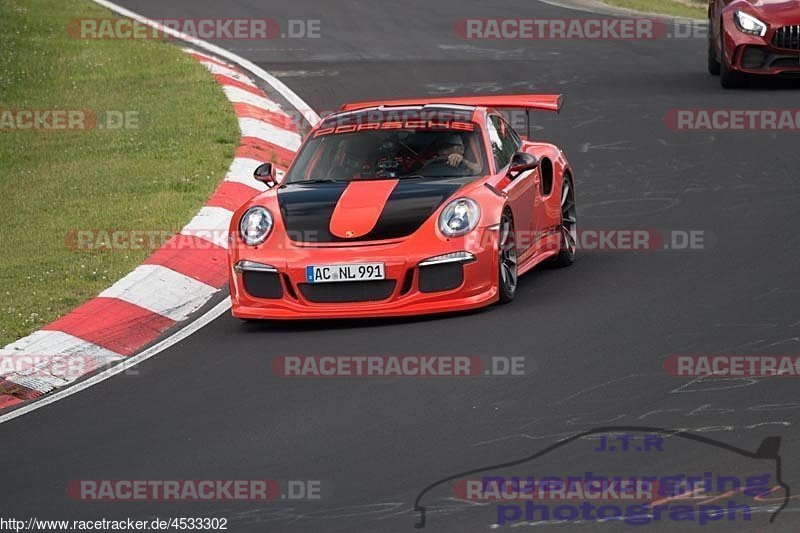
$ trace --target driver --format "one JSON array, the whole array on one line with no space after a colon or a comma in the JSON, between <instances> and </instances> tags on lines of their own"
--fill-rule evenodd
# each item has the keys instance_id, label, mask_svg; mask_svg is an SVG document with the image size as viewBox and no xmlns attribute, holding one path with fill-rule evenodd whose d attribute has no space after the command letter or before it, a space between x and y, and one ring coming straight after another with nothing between
<instances>
[{"instance_id":1,"label":"driver","mask_svg":"<svg viewBox=\"0 0 800 533\"><path fill-rule=\"evenodd\" d=\"M330 170L328 178L353 180L362 178L370 166L368 161L371 154L371 146L367 143L355 139L351 139L340 143L334 159L335 163Z\"/></svg>"},{"instance_id":2,"label":"driver","mask_svg":"<svg viewBox=\"0 0 800 533\"><path fill-rule=\"evenodd\" d=\"M478 164L464 158L465 149L463 141L460 135L456 134L450 134L439 142L437 149L437 158L446 160L446 164L452 167L457 168L463 165L472 173L479 173L482 167Z\"/></svg>"}]
</instances>

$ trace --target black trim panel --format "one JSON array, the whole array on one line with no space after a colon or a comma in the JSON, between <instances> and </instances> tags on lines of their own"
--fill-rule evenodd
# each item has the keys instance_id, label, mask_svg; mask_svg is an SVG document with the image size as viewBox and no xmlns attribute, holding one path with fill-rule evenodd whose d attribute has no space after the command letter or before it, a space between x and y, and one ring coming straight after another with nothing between
<instances>
[{"instance_id":1,"label":"black trim panel","mask_svg":"<svg viewBox=\"0 0 800 533\"><path fill-rule=\"evenodd\" d=\"M247 293L254 298L269 299L278 299L283 297L283 290L279 274L274 272L267 272L245 271L242 273L244 289Z\"/></svg>"},{"instance_id":2,"label":"black trim panel","mask_svg":"<svg viewBox=\"0 0 800 533\"><path fill-rule=\"evenodd\" d=\"M312 302L319 303L343 303L373 301L378 301L388 299L394 291L396 284L396 280L377 280L371 281L337 282L327 283L299 283L298 287L303 297Z\"/></svg>"},{"instance_id":3,"label":"black trim panel","mask_svg":"<svg viewBox=\"0 0 800 533\"><path fill-rule=\"evenodd\" d=\"M463 268L463 263L445 263L434 265L423 266L419 267L420 274L418 283L420 292L427 293L438 292L455 289L463 284L464 279Z\"/></svg>"}]
</instances>

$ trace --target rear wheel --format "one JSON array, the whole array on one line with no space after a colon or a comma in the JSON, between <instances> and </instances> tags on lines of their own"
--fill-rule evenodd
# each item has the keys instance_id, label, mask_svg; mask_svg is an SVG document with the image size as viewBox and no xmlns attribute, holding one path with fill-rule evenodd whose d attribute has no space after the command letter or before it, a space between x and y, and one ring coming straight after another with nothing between
<instances>
[{"instance_id":1,"label":"rear wheel","mask_svg":"<svg viewBox=\"0 0 800 533\"><path fill-rule=\"evenodd\" d=\"M577 250L577 217L574 190L572 180L569 175L565 175L563 179L561 199L560 249L560 251L553 261L553 265L557 267L565 267L574 263Z\"/></svg>"},{"instance_id":2,"label":"rear wheel","mask_svg":"<svg viewBox=\"0 0 800 533\"><path fill-rule=\"evenodd\" d=\"M515 238L513 219L510 212L507 210L502 214L499 230L499 245L498 243L499 265L499 303L507 303L513 300L516 292L518 278L517 261L517 252Z\"/></svg>"}]
</instances>

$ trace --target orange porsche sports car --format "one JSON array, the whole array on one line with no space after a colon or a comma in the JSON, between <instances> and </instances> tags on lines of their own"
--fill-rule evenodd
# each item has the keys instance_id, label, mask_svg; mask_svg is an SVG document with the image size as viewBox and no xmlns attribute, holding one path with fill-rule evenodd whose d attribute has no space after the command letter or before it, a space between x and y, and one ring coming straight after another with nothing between
<instances>
[{"instance_id":1,"label":"orange porsche sports car","mask_svg":"<svg viewBox=\"0 0 800 533\"><path fill-rule=\"evenodd\" d=\"M229 253L232 314L241 319L284 319L400 316L469 309L513 300L519 276L545 260L561 267L574 262L577 238L574 175L561 149L549 143L525 141L496 109L561 110L562 97L554 95L509 95L503 96L435 98L346 104L335 114L326 117L311 130L286 173L278 180L274 165L265 162L256 169L254 177L271 187L239 208L232 218Z\"/></svg>"}]
</instances>

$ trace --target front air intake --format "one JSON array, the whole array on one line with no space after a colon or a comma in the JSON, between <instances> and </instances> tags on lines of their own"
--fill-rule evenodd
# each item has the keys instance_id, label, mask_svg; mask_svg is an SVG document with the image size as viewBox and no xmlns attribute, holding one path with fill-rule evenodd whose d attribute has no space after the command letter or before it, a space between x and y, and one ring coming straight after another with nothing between
<instances>
[{"instance_id":1,"label":"front air intake","mask_svg":"<svg viewBox=\"0 0 800 533\"><path fill-rule=\"evenodd\" d=\"M800 50L800 25L793 25L791 26L784 26L777 29L773 39L773 45L778 48L796 50Z\"/></svg>"},{"instance_id":2,"label":"front air intake","mask_svg":"<svg viewBox=\"0 0 800 533\"><path fill-rule=\"evenodd\" d=\"M345 303L387 300L395 290L396 280L376 280L374 281L361 281L330 283L299 283L298 287L303 297L312 303Z\"/></svg>"}]
</instances>

